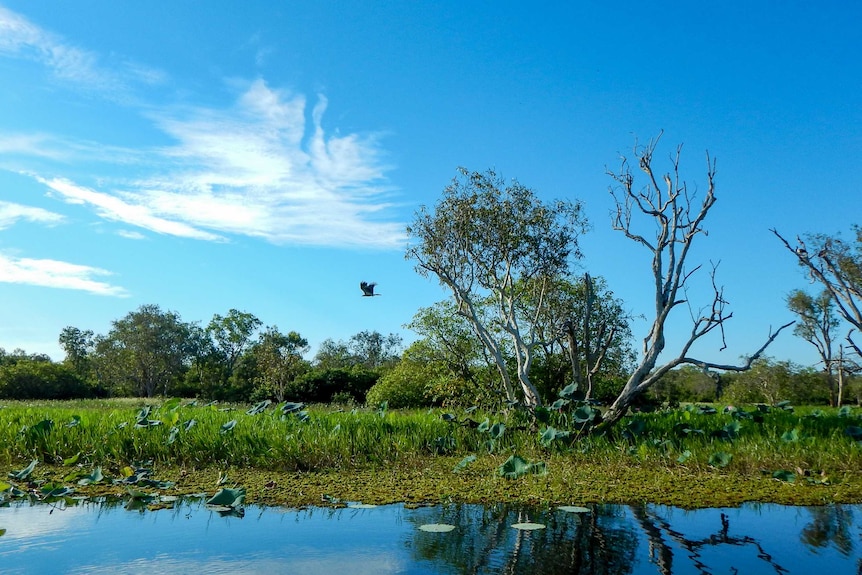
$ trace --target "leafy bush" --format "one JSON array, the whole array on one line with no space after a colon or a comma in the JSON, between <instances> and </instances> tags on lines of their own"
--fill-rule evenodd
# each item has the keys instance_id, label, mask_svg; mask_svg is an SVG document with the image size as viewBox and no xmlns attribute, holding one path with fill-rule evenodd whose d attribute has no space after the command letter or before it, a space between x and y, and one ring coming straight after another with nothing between
<instances>
[{"instance_id":1,"label":"leafy bush","mask_svg":"<svg viewBox=\"0 0 862 575\"><path fill-rule=\"evenodd\" d=\"M49 361L31 361L27 360L0 367L0 398L9 399L64 399L87 398L95 396L94 390L67 366Z\"/></svg>"},{"instance_id":2,"label":"leafy bush","mask_svg":"<svg viewBox=\"0 0 862 575\"><path fill-rule=\"evenodd\" d=\"M397 409L406 408L415 408L428 406L433 404L427 393L427 380L421 372L413 369L405 369L403 362L383 377L367 392L366 401L369 405L378 405L383 402L387 402L389 408Z\"/></svg>"},{"instance_id":3,"label":"leafy bush","mask_svg":"<svg viewBox=\"0 0 862 575\"><path fill-rule=\"evenodd\" d=\"M349 395L355 403L366 403L366 393L376 384L380 377L379 371L356 366L349 368L314 369L298 377L288 385L285 391L285 400L309 403L331 403L336 396L342 404Z\"/></svg>"}]
</instances>

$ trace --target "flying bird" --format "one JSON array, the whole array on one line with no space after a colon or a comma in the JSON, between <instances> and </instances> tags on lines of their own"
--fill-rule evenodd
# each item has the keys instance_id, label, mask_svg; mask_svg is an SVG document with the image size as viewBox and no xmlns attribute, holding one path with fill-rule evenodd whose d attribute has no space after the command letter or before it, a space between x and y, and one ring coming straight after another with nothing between
<instances>
[{"instance_id":1,"label":"flying bird","mask_svg":"<svg viewBox=\"0 0 862 575\"><path fill-rule=\"evenodd\" d=\"M373 282L369 283L364 281L360 283L360 287L363 293L363 297L367 297L378 296L382 294L375 294L374 289L377 284Z\"/></svg>"}]
</instances>

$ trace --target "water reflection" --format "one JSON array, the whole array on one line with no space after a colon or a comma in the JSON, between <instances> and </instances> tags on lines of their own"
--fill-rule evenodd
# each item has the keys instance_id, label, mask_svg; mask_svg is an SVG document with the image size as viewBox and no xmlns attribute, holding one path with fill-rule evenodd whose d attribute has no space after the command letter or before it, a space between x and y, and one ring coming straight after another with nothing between
<instances>
[{"instance_id":1,"label":"water reflection","mask_svg":"<svg viewBox=\"0 0 862 575\"><path fill-rule=\"evenodd\" d=\"M173 508L154 511L133 508L122 502L106 501L50 506L15 502L0 510L0 568L1 573L187 573L203 571L210 573L381 573L640 574L811 573L815 572L862 573L862 506L787 507L772 505L748 505L738 508L687 511L674 507L601 505L589 507L584 513L501 505L452 505L409 509L399 505L360 509L246 507L244 516L225 516L207 508L200 499L175 501ZM441 523L455 527L447 533L427 532L419 527ZM542 524L545 528L528 531L512 528L519 523Z\"/></svg>"}]
</instances>

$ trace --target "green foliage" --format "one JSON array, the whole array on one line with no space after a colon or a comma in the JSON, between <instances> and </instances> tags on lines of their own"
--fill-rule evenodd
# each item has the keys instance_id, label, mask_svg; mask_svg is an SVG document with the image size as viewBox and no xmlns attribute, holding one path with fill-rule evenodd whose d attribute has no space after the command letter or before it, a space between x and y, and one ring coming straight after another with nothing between
<instances>
[{"instance_id":1,"label":"green foliage","mask_svg":"<svg viewBox=\"0 0 862 575\"><path fill-rule=\"evenodd\" d=\"M28 399L59 400L94 397L95 393L94 389L89 385L69 366L48 361L34 360L27 358L8 364L0 366L0 398L7 399Z\"/></svg>"},{"instance_id":2,"label":"green foliage","mask_svg":"<svg viewBox=\"0 0 862 575\"><path fill-rule=\"evenodd\" d=\"M415 358L410 348L404 353L404 357L396 366L381 377L367 393L366 402L372 406L387 400L389 406L394 409L427 407L434 404L430 391L429 382L438 378L439 368L422 360L422 358Z\"/></svg>"},{"instance_id":3,"label":"green foliage","mask_svg":"<svg viewBox=\"0 0 862 575\"><path fill-rule=\"evenodd\" d=\"M357 405L366 403L366 394L380 378L380 373L375 370L369 370L360 366L348 368L319 369L315 368L299 376L285 389L285 400L309 403L330 403L335 395L343 398L349 395Z\"/></svg>"},{"instance_id":4,"label":"green foliage","mask_svg":"<svg viewBox=\"0 0 862 575\"><path fill-rule=\"evenodd\" d=\"M536 462L530 463L518 455L511 455L498 469L499 475L508 479L516 479L524 475L530 474L539 475L543 475L547 473L547 468L545 462Z\"/></svg>"}]
</instances>

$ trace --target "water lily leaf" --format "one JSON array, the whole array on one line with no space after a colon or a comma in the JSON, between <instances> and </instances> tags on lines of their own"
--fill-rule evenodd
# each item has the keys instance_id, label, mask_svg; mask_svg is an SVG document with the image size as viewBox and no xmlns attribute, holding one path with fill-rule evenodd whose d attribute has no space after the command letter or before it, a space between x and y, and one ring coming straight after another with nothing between
<instances>
[{"instance_id":1,"label":"water lily leaf","mask_svg":"<svg viewBox=\"0 0 862 575\"><path fill-rule=\"evenodd\" d=\"M172 398L163 403L160 409L166 412L173 412L177 410L181 405L182 400L179 398Z\"/></svg>"},{"instance_id":2,"label":"water lily leaf","mask_svg":"<svg viewBox=\"0 0 862 575\"><path fill-rule=\"evenodd\" d=\"M270 399L266 399L258 403L249 409L246 413L248 415L256 415L261 413L265 411L268 406L272 403Z\"/></svg>"},{"instance_id":3,"label":"water lily leaf","mask_svg":"<svg viewBox=\"0 0 862 575\"><path fill-rule=\"evenodd\" d=\"M282 404L280 409L281 409L282 414L288 414L293 412L297 412L301 410L305 407L304 403L298 402L287 402Z\"/></svg>"},{"instance_id":4,"label":"water lily leaf","mask_svg":"<svg viewBox=\"0 0 862 575\"><path fill-rule=\"evenodd\" d=\"M636 418L629 421L621 434L628 439L634 439L642 435L646 429L646 425L643 419Z\"/></svg>"},{"instance_id":5,"label":"water lily leaf","mask_svg":"<svg viewBox=\"0 0 862 575\"><path fill-rule=\"evenodd\" d=\"M548 447L555 441L568 439L571 435L569 431L558 430L552 427L547 427L542 433L540 437L540 442L544 447Z\"/></svg>"},{"instance_id":6,"label":"water lily leaf","mask_svg":"<svg viewBox=\"0 0 862 575\"><path fill-rule=\"evenodd\" d=\"M490 427L489 432L490 436L494 439L498 439L502 437L504 433L506 428L505 424L501 423L496 423Z\"/></svg>"},{"instance_id":7,"label":"water lily leaf","mask_svg":"<svg viewBox=\"0 0 862 575\"><path fill-rule=\"evenodd\" d=\"M72 494L74 490L66 486L49 483L43 486L40 490L44 498L48 499L59 498Z\"/></svg>"},{"instance_id":8,"label":"water lily leaf","mask_svg":"<svg viewBox=\"0 0 862 575\"><path fill-rule=\"evenodd\" d=\"M844 433L849 436L855 441L862 441L862 427L855 426L852 426L845 428Z\"/></svg>"},{"instance_id":9,"label":"water lily leaf","mask_svg":"<svg viewBox=\"0 0 862 575\"><path fill-rule=\"evenodd\" d=\"M246 492L245 488L238 488L234 489L230 488L222 488L214 494L211 498L206 501L207 505L230 507L236 507L242 504L245 498Z\"/></svg>"},{"instance_id":10,"label":"water lily leaf","mask_svg":"<svg viewBox=\"0 0 862 575\"><path fill-rule=\"evenodd\" d=\"M63 460L63 465L66 466L73 465L77 463L80 457L81 453L82 452L77 453L71 457Z\"/></svg>"},{"instance_id":11,"label":"water lily leaf","mask_svg":"<svg viewBox=\"0 0 862 575\"><path fill-rule=\"evenodd\" d=\"M20 470L11 472L7 475L13 479L20 480L22 481L27 479L33 471L38 462L39 461L34 459L28 466Z\"/></svg>"},{"instance_id":12,"label":"water lily leaf","mask_svg":"<svg viewBox=\"0 0 862 575\"><path fill-rule=\"evenodd\" d=\"M848 405L844 405L839 409L837 413L838 417L849 417L852 413L852 408Z\"/></svg>"},{"instance_id":13,"label":"water lily leaf","mask_svg":"<svg viewBox=\"0 0 862 575\"><path fill-rule=\"evenodd\" d=\"M153 495L137 489L131 487L127 487L126 490L131 499L136 500L149 500L153 498Z\"/></svg>"},{"instance_id":14,"label":"water lily leaf","mask_svg":"<svg viewBox=\"0 0 862 575\"><path fill-rule=\"evenodd\" d=\"M600 416L600 411L587 405L582 405L576 409L572 415L573 419L576 423L596 423L596 421Z\"/></svg>"},{"instance_id":15,"label":"water lily leaf","mask_svg":"<svg viewBox=\"0 0 862 575\"><path fill-rule=\"evenodd\" d=\"M455 525L434 523L435 524L424 524L419 526L418 529L422 531L436 533L445 533L453 531L456 527Z\"/></svg>"},{"instance_id":16,"label":"water lily leaf","mask_svg":"<svg viewBox=\"0 0 862 575\"><path fill-rule=\"evenodd\" d=\"M158 426L164 423L160 420L140 419L136 421L135 426L137 428L145 428Z\"/></svg>"},{"instance_id":17,"label":"water lily leaf","mask_svg":"<svg viewBox=\"0 0 862 575\"><path fill-rule=\"evenodd\" d=\"M679 456L676 461L681 464L686 462L692 455L692 452L689 450L684 450Z\"/></svg>"},{"instance_id":18,"label":"water lily leaf","mask_svg":"<svg viewBox=\"0 0 862 575\"><path fill-rule=\"evenodd\" d=\"M547 409L558 411L562 409L571 402L570 400L559 398L550 405Z\"/></svg>"},{"instance_id":19,"label":"water lily leaf","mask_svg":"<svg viewBox=\"0 0 862 575\"><path fill-rule=\"evenodd\" d=\"M575 383L571 383L566 386L558 393L559 397L565 399L578 401L583 399L584 393L580 391L578 385Z\"/></svg>"},{"instance_id":20,"label":"water lily leaf","mask_svg":"<svg viewBox=\"0 0 862 575\"><path fill-rule=\"evenodd\" d=\"M96 467L91 474L80 479L78 482L79 485L87 485L101 482L104 478L102 472L101 467Z\"/></svg>"},{"instance_id":21,"label":"water lily leaf","mask_svg":"<svg viewBox=\"0 0 862 575\"><path fill-rule=\"evenodd\" d=\"M739 421L734 420L725 425L723 429L730 437L737 437L742 427Z\"/></svg>"},{"instance_id":22,"label":"water lily leaf","mask_svg":"<svg viewBox=\"0 0 862 575\"><path fill-rule=\"evenodd\" d=\"M548 472L544 462L529 463L518 455L511 455L507 461L498 468L498 474L508 479L515 479L527 474L544 474Z\"/></svg>"},{"instance_id":23,"label":"water lily leaf","mask_svg":"<svg viewBox=\"0 0 862 575\"><path fill-rule=\"evenodd\" d=\"M453 468L453 472L455 473L459 472L465 468L471 463L476 460L476 455L468 455L463 459Z\"/></svg>"},{"instance_id":24,"label":"water lily leaf","mask_svg":"<svg viewBox=\"0 0 862 575\"><path fill-rule=\"evenodd\" d=\"M443 413L441 416L442 419L450 423L453 423L457 421L457 419L455 415L451 413Z\"/></svg>"},{"instance_id":25,"label":"water lily leaf","mask_svg":"<svg viewBox=\"0 0 862 575\"><path fill-rule=\"evenodd\" d=\"M149 419L151 411L151 406L145 406L141 408L136 416L136 420L140 421Z\"/></svg>"},{"instance_id":26,"label":"water lily leaf","mask_svg":"<svg viewBox=\"0 0 862 575\"><path fill-rule=\"evenodd\" d=\"M709 458L708 464L714 467L721 468L725 467L729 464L732 459L732 455L726 452L721 451L713 453Z\"/></svg>"},{"instance_id":27,"label":"water lily leaf","mask_svg":"<svg viewBox=\"0 0 862 575\"><path fill-rule=\"evenodd\" d=\"M588 513L591 511L588 508L579 506L560 506L556 509L569 513Z\"/></svg>"},{"instance_id":28,"label":"water lily leaf","mask_svg":"<svg viewBox=\"0 0 862 575\"><path fill-rule=\"evenodd\" d=\"M489 430L490 426L490 422L488 418L485 419L485 420L478 425L477 430L482 433L486 432Z\"/></svg>"},{"instance_id":29,"label":"water lily leaf","mask_svg":"<svg viewBox=\"0 0 862 575\"><path fill-rule=\"evenodd\" d=\"M521 523L516 523L511 525L511 527L516 529L523 530L538 530L547 528L544 524L529 522L523 522Z\"/></svg>"},{"instance_id":30,"label":"water lily leaf","mask_svg":"<svg viewBox=\"0 0 862 575\"><path fill-rule=\"evenodd\" d=\"M230 432L233 430L237 423L237 420L231 420L226 423L222 425L220 429L220 433L223 434Z\"/></svg>"},{"instance_id":31,"label":"water lily leaf","mask_svg":"<svg viewBox=\"0 0 862 575\"><path fill-rule=\"evenodd\" d=\"M772 477L776 479L790 483L795 483L796 475L792 472L785 470L777 470L772 473Z\"/></svg>"},{"instance_id":32,"label":"water lily leaf","mask_svg":"<svg viewBox=\"0 0 862 575\"><path fill-rule=\"evenodd\" d=\"M551 417L551 413L549 409L543 406L536 406L534 409L534 414L535 418L538 422L546 424L550 421Z\"/></svg>"},{"instance_id":33,"label":"water lily leaf","mask_svg":"<svg viewBox=\"0 0 862 575\"><path fill-rule=\"evenodd\" d=\"M799 430L796 428L793 429L782 434L781 439L786 442L797 442L799 439Z\"/></svg>"}]
</instances>

